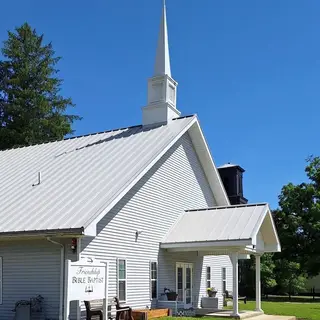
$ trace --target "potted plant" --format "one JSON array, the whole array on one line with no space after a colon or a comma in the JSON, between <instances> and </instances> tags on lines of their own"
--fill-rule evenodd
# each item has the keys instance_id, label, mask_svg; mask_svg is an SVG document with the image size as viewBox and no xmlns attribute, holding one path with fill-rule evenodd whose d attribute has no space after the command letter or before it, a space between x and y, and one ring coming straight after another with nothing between
<instances>
[{"instance_id":1,"label":"potted plant","mask_svg":"<svg viewBox=\"0 0 320 320\"><path fill-rule=\"evenodd\" d=\"M211 288L207 288L207 293L209 297L216 297L217 291L215 287L209 287Z\"/></svg>"},{"instance_id":2,"label":"potted plant","mask_svg":"<svg viewBox=\"0 0 320 320\"><path fill-rule=\"evenodd\" d=\"M171 290L167 288L164 288L164 292L167 297L167 300L170 301L176 301L178 294L174 291Z\"/></svg>"}]
</instances>

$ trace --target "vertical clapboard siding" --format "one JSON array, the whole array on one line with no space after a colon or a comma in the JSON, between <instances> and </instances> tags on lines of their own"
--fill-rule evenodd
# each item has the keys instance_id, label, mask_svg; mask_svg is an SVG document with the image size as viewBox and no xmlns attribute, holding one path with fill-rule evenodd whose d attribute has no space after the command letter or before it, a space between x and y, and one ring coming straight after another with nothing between
<instances>
[{"instance_id":1,"label":"vertical clapboard siding","mask_svg":"<svg viewBox=\"0 0 320 320\"><path fill-rule=\"evenodd\" d=\"M44 297L46 316L54 319L58 319L59 313L60 268L60 247L54 245L44 240L30 241L32 240L26 240L22 241L12 241L0 242L0 255L3 259L3 302L0 306L0 320L13 319L14 315L13 311L16 301L23 300L27 300L40 294Z\"/></svg>"},{"instance_id":2,"label":"vertical clapboard siding","mask_svg":"<svg viewBox=\"0 0 320 320\"><path fill-rule=\"evenodd\" d=\"M158 162L126 195L98 224L98 235L94 238L86 238L82 240L82 256L92 256L102 261L109 261L110 266L109 281L109 298L117 295L116 270L116 258L125 258L127 262L127 304L135 308L142 308L150 305L149 270L149 264L151 260L159 260L159 243L184 209L212 206L216 204L214 198L188 134L185 134ZM175 269L172 275L165 274L161 271L165 266L159 263L159 293L162 291L165 283L170 287L175 287ZM135 235L136 230L143 230L136 242ZM169 284L164 277L173 276ZM201 278L202 259L198 269Z\"/></svg>"}]
</instances>

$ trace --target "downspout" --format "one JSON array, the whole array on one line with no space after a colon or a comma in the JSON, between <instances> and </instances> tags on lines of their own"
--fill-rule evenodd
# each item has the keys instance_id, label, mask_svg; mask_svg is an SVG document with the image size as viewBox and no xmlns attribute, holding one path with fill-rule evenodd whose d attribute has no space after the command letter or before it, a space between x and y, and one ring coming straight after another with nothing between
<instances>
[{"instance_id":1,"label":"downspout","mask_svg":"<svg viewBox=\"0 0 320 320\"><path fill-rule=\"evenodd\" d=\"M77 238L77 261L80 261L81 251L81 238ZM77 306L77 320L80 320L81 316L81 301L78 301Z\"/></svg>"},{"instance_id":2,"label":"downspout","mask_svg":"<svg viewBox=\"0 0 320 320\"><path fill-rule=\"evenodd\" d=\"M59 320L63 320L63 304L64 288L63 284L64 280L64 260L65 250L64 245L51 239L50 237L45 238L50 242L61 247L60 254L61 255L60 262L60 291L59 310Z\"/></svg>"}]
</instances>

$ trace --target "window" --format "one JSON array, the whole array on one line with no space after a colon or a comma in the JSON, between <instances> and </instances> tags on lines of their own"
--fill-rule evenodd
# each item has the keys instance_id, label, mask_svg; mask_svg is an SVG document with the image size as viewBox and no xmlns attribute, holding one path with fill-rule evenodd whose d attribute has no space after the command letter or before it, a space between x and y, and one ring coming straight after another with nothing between
<instances>
[{"instance_id":1,"label":"window","mask_svg":"<svg viewBox=\"0 0 320 320\"><path fill-rule=\"evenodd\" d=\"M150 265L150 281L151 299L153 299L157 298L157 262L151 262Z\"/></svg>"},{"instance_id":2,"label":"window","mask_svg":"<svg viewBox=\"0 0 320 320\"><path fill-rule=\"evenodd\" d=\"M122 259L118 259L118 295L119 301L124 302L126 301L126 260Z\"/></svg>"},{"instance_id":3,"label":"window","mask_svg":"<svg viewBox=\"0 0 320 320\"><path fill-rule=\"evenodd\" d=\"M3 302L3 260L1 256L0 258L0 304L4 303Z\"/></svg>"},{"instance_id":4,"label":"window","mask_svg":"<svg viewBox=\"0 0 320 320\"><path fill-rule=\"evenodd\" d=\"M209 266L207 266L206 271L206 288L210 288L211 286L211 267Z\"/></svg>"},{"instance_id":5,"label":"window","mask_svg":"<svg viewBox=\"0 0 320 320\"><path fill-rule=\"evenodd\" d=\"M224 266L222 269L222 293L225 293L226 289L227 291L226 283L227 279L226 281L226 269Z\"/></svg>"}]
</instances>

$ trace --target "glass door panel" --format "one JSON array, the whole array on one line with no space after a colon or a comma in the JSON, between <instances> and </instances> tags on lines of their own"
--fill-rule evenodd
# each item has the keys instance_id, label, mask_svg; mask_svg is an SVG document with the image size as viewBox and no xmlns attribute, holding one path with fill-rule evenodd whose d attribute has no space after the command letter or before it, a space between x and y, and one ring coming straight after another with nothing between
<instances>
[{"instance_id":1,"label":"glass door panel","mask_svg":"<svg viewBox=\"0 0 320 320\"><path fill-rule=\"evenodd\" d=\"M177 292L178 296L177 300L182 302L183 300L184 302L184 294L183 296L184 286L183 282L184 278L184 270L182 266L178 266L177 269Z\"/></svg>"},{"instance_id":2,"label":"glass door panel","mask_svg":"<svg viewBox=\"0 0 320 320\"><path fill-rule=\"evenodd\" d=\"M185 270L186 270L185 274L186 272L185 296L185 304L189 305L190 304L192 303L192 270L190 266L186 266Z\"/></svg>"},{"instance_id":3,"label":"glass door panel","mask_svg":"<svg viewBox=\"0 0 320 320\"><path fill-rule=\"evenodd\" d=\"M177 301L182 302L183 302L186 308L188 308L192 307L192 302L193 304L192 298L193 276L193 264L187 263L177 263L176 266L176 285L178 297L177 296Z\"/></svg>"}]
</instances>

